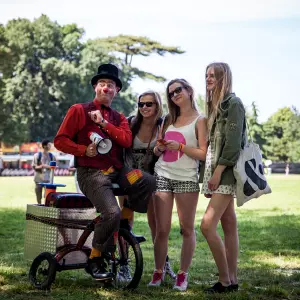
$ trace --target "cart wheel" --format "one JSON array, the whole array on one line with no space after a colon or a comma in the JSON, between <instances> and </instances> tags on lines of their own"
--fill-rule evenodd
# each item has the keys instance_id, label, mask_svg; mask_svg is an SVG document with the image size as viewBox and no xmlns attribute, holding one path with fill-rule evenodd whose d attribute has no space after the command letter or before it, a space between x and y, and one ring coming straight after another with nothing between
<instances>
[{"instance_id":1,"label":"cart wheel","mask_svg":"<svg viewBox=\"0 0 300 300\"><path fill-rule=\"evenodd\" d=\"M29 273L29 279L35 288L40 289L50 289L52 283L54 282L56 274L56 265L57 263L52 254L48 252L43 252L34 259L31 265L31 267Z\"/></svg>"}]
</instances>

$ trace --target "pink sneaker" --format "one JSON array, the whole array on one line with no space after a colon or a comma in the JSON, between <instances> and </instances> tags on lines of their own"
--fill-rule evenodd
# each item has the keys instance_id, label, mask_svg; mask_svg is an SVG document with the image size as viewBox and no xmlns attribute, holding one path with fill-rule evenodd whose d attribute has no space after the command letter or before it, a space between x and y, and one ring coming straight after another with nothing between
<instances>
[{"instance_id":1,"label":"pink sneaker","mask_svg":"<svg viewBox=\"0 0 300 300\"><path fill-rule=\"evenodd\" d=\"M165 272L160 273L159 271L158 273L156 269L153 274L153 276L151 282L147 285L150 286L160 286L161 284L164 280Z\"/></svg>"},{"instance_id":2,"label":"pink sneaker","mask_svg":"<svg viewBox=\"0 0 300 300\"><path fill-rule=\"evenodd\" d=\"M173 288L174 289L181 291L186 291L188 284L187 277L188 279L188 273L182 272L184 273L178 273L176 278L176 282Z\"/></svg>"}]
</instances>

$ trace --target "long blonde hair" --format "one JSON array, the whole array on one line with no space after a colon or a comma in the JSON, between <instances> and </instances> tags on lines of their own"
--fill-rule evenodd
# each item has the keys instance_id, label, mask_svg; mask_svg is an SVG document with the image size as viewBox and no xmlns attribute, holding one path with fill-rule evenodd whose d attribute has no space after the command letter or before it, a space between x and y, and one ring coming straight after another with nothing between
<instances>
[{"instance_id":1,"label":"long blonde hair","mask_svg":"<svg viewBox=\"0 0 300 300\"><path fill-rule=\"evenodd\" d=\"M164 125L164 128L167 128L170 124L174 124L176 121L180 113L180 108L173 102L169 96L169 88L172 84L177 83L181 84L183 88L187 89L190 94L190 98L192 107L195 111L198 111L198 107L196 102L194 98L194 90L190 83L188 82L184 79L179 79L178 78L171 80L168 84L166 89L166 93L168 109L169 112L167 116L167 120Z\"/></svg>"},{"instance_id":2,"label":"long blonde hair","mask_svg":"<svg viewBox=\"0 0 300 300\"><path fill-rule=\"evenodd\" d=\"M213 124L216 118L219 109L221 109L221 103L224 98L228 94L232 92L232 73L230 68L227 63L219 62L209 64L206 68L206 72L205 75L206 76L208 69L211 68L213 69L216 81L216 87L211 91L206 90L206 111L208 119L208 129L211 130Z\"/></svg>"}]
</instances>

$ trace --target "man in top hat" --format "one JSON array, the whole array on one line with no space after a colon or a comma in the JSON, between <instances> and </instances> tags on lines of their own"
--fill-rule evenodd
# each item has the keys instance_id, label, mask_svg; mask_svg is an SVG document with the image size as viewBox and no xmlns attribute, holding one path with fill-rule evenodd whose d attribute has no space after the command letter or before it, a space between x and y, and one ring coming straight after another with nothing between
<instances>
[{"instance_id":1,"label":"man in top hat","mask_svg":"<svg viewBox=\"0 0 300 300\"><path fill-rule=\"evenodd\" d=\"M123 166L123 148L131 147L132 141L132 135L126 117L110 107L113 99L122 88L122 83L119 77L119 71L117 67L111 64L101 64L98 69L98 73L90 80L95 92L95 99L91 102L73 105L68 111L62 123L54 140L55 147L65 153L73 154L76 159L78 181L81 191L92 203L100 214L99 221L95 226L94 236L92 244L92 249L87 266L87 270L96 280L106 280L112 278L112 274L107 272L102 253L115 251L113 234L118 230L121 217L129 218L133 211L147 212L148 199L155 188L155 181L154 177L139 170L133 170ZM90 133L95 133L106 139L111 139L112 147L108 153L98 152L95 144L90 139ZM129 197L127 205L121 212L113 192L112 182L119 184Z\"/></svg>"}]
</instances>

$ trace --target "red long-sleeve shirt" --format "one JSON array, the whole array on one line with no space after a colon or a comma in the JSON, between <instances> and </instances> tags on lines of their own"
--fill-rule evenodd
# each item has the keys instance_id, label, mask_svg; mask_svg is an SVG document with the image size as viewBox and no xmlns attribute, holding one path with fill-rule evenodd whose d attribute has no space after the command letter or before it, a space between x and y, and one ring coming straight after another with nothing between
<instances>
[{"instance_id":1,"label":"red long-sleeve shirt","mask_svg":"<svg viewBox=\"0 0 300 300\"><path fill-rule=\"evenodd\" d=\"M54 144L57 149L65 153L69 153L78 156L84 156L87 146L83 145L76 144L73 140L77 133L79 131L85 126L86 122L86 116L83 108L81 104L74 104L68 111L62 123L54 140ZM120 126L115 126L108 122L104 130L106 131L112 141L125 148L130 148L132 141L132 134L125 116L121 113ZM99 102L95 98L93 102L99 111L100 109L102 115L105 120L109 120L110 108L103 108Z\"/></svg>"}]
</instances>

